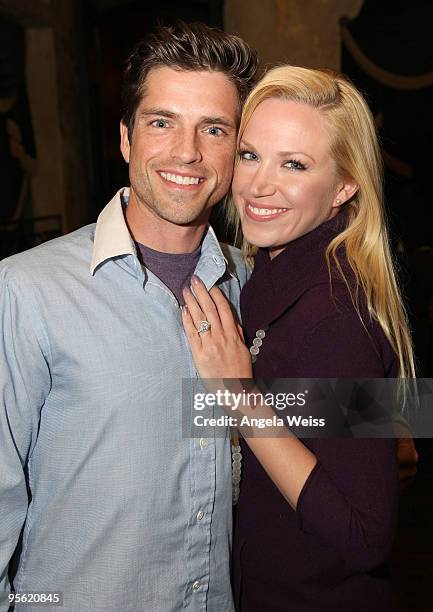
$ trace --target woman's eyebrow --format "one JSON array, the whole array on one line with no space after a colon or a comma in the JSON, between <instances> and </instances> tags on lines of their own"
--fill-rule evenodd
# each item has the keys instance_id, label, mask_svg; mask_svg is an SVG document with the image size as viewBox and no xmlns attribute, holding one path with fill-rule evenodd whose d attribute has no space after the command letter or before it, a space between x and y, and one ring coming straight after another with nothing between
<instances>
[{"instance_id":1,"label":"woman's eyebrow","mask_svg":"<svg viewBox=\"0 0 433 612\"><path fill-rule=\"evenodd\" d=\"M302 151L279 151L278 154L281 157L289 157L295 155L303 155L310 158L314 163L316 163L314 158L310 155ZM242 138L239 144L239 146L244 146L247 148L251 149L255 149L255 147Z\"/></svg>"},{"instance_id":2,"label":"woman's eyebrow","mask_svg":"<svg viewBox=\"0 0 433 612\"><path fill-rule=\"evenodd\" d=\"M254 149L255 147L242 138L239 143L240 147L241 145L251 149Z\"/></svg>"},{"instance_id":3,"label":"woman's eyebrow","mask_svg":"<svg viewBox=\"0 0 433 612\"><path fill-rule=\"evenodd\" d=\"M303 151L282 151L278 154L282 157L289 157L295 155L301 155L305 156L309 158L315 163L315 159L310 155L307 153Z\"/></svg>"}]
</instances>

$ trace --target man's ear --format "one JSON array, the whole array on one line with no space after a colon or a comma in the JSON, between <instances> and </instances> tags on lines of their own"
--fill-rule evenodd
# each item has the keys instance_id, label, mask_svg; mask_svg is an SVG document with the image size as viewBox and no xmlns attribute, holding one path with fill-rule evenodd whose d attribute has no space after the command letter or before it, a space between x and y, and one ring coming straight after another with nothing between
<instances>
[{"instance_id":1,"label":"man's ear","mask_svg":"<svg viewBox=\"0 0 433 612\"><path fill-rule=\"evenodd\" d=\"M129 163L130 151L130 145L127 126L122 122L120 122L120 149L124 159L126 163Z\"/></svg>"},{"instance_id":2,"label":"man's ear","mask_svg":"<svg viewBox=\"0 0 433 612\"><path fill-rule=\"evenodd\" d=\"M343 181L338 185L338 189L333 202L332 207L336 208L342 205L353 197L358 190L359 186L353 179L348 179Z\"/></svg>"}]
</instances>

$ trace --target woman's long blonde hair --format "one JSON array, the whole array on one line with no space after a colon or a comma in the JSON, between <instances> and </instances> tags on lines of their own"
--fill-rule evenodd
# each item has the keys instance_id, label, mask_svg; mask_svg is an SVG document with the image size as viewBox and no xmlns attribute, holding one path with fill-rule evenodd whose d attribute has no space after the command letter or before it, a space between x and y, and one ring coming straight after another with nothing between
<instances>
[{"instance_id":1,"label":"woman's long blonde hair","mask_svg":"<svg viewBox=\"0 0 433 612\"><path fill-rule=\"evenodd\" d=\"M348 285L356 310L360 313L358 295L360 290L364 293L370 315L379 322L398 358L401 378L415 376L413 350L406 316L397 284L384 216L382 181L382 161L373 118L365 100L355 87L344 77L335 72L291 66L282 66L270 70L255 87L247 98L242 114L238 138L238 143L254 111L260 103L269 98L277 98L307 104L320 111L325 118L330 140L331 155L336 163L339 176L353 179L358 184L358 192L344 205L347 211L347 226L330 244L326 252L326 260L331 275L331 258ZM347 258L356 278L356 290L352 292L336 253L340 246L345 246ZM227 214L230 222L235 224L238 236L240 233L240 223L234 203L229 201ZM245 256L250 260L258 248L244 241L242 247Z\"/></svg>"}]
</instances>

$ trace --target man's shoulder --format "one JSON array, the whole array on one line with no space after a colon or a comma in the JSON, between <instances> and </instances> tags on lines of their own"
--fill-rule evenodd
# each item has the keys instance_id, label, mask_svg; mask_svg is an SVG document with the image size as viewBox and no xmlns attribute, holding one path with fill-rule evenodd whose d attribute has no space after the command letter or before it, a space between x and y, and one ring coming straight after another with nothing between
<instances>
[{"instance_id":1,"label":"man's shoulder","mask_svg":"<svg viewBox=\"0 0 433 612\"><path fill-rule=\"evenodd\" d=\"M246 283L251 273L251 272L244 259L240 250L240 249L226 243L220 243L220 246L225 258L226 258L229 270L237 276L242 285Z\"/></svg>"},{"instance_id":2,"label":"man's shoulder","mask_svg":"<svg viewBox=\"0 0 433 612\"><path fill-rule=\"evenodd\" d=\"M66 269L79 267L80 262L89 268L92 255L95 224L90 224L63 236L48 241L30 249L4 259L0 263L0 273L3 278L9 280L24 278L33 278L54 274L57 270L60 274Z\"/></svg>"}]
</instances>

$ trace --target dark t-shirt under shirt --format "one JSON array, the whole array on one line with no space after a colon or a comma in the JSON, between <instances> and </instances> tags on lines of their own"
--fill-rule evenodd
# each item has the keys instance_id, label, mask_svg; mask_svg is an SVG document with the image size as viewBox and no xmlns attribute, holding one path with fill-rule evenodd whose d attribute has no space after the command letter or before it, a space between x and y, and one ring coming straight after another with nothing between
<instances>
[{"instance_id":1,"label":"dark t-shirt under shirt","mask_svg":"<svg viewBox=\"0 0 433 612\"><path fill-rule=\"evenodd\" d=\"M180 305L184 304L182 292L183 287L190 285L190 281L199 260L201 252L201 243L193 253L183 253L179 254L167 253L156 251L142 244L136 242L137 254L140 261L170 289L177 299Z\"/></svg>"}]
</instances>

